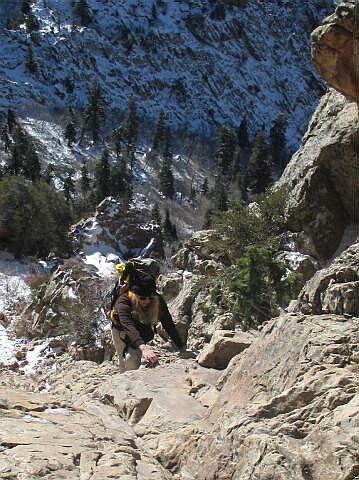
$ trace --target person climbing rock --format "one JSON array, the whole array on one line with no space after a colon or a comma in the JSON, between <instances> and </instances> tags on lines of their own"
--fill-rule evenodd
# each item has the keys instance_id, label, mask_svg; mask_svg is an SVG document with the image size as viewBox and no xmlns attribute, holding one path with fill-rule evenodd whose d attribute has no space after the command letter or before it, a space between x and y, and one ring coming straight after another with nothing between
<instances>
[{"instance_id":1,"label":"person climbing rock","mask_svg":"<svg viewBox=\"0 0 359 480\"><path fill-rule=\"evenodd\" d=\"M121 372L138 369L142 362L150 366L156 366L159 362L159 353L153 348L146 344L154 338L156 324L160 322L167 333L184 357L190 357L189 353L186 349L173 321L165 301L156 291L156 284L154 278L138 271L135 276L121 292L114 307L119 324L112 326L112 336L119 362Z\"/></svg>"}]
</instances>

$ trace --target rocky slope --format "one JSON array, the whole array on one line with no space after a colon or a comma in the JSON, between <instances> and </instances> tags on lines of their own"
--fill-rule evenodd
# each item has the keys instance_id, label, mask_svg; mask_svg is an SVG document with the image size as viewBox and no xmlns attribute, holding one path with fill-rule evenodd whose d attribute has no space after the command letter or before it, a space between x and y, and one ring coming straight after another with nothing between
<instances>
[{"instance_id":1,"label":"rocky slope","mask_svg":"<svg viewBox=\"0 0 359 480\"><path fill-rule=\"evenodd\" d=\"M287 312L267 322L259 332L242 337L229 331L232 321L212 306L201 290L209 273L226 259L215 257L214 232L199 233L175 256L176 267L182 269L162 281L162 288L172 307L183 318L182 326L190 344L201 348L212 337L207 353L203 351L198 361L179 359L163 342L159 343L162 353L161 366L153 370L145 368L119 375L115 364L109 361L99 364L71 359L71 351L50 349L41 367L32 378L3 368L0 383L0 476L13 480L23 480L71 478L85 480L109 479L222 480L353 480L359 476L359 384L359 244L357 239L339 254L336 250L344 228L351 225L354 239L357 235L355 228L356 213L349 199L351 191L357 195L355 179L349 174L358 168L352 144L357 138L357 106L335 92L329 92L314 118L301 148L286 171L284 181L292 186L293 199L288 208L294 232L291 238L317 258L327 259L334 254L335 258L311 278ZM213 316L208 323L201 304L209 307ZM337 153L338 174L333 151Z\"/></svg>"}]
</instances>

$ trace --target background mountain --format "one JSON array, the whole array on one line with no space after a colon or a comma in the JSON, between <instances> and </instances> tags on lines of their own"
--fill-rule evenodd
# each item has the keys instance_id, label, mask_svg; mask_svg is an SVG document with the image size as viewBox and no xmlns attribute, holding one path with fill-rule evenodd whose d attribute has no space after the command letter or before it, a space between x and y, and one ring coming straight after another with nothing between
<instances>
[{"instance_id":1,"label":"background mountain","mask_svg":"<svg viewBox=\"0 0 359 480\"><path fill-rule=\"evenodd\" d=\"M333 0L283 1L212 0L194 1L157 0L149 1L134 0L123 2L109 0L65 1L45 0L7 1L1 2L0 94L2 113L10 106L23 116L53 118L67 106L79 111L87 105L89 89L96 83L101 87L111 115L106 118L108 128L120 123L125 116L129 97L133 95L139 105L143 134L149 134L149 128L163 110L172 129L204 137L213 142L213 136L219 126L229 124L238 127L243 118L247 119L251 137L263 124L267 132L278 113L284 113L288 119L287 142L291 148L296 147L323 88L310 63L309 33L332 8ZM29 66L29 49L32 56L33 67Z\"/></svg>"}]
</instances>

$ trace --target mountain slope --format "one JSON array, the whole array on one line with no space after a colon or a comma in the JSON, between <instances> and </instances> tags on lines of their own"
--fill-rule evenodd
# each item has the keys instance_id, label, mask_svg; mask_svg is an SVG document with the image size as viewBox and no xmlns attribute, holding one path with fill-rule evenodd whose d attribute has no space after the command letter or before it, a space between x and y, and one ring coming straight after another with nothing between
<instances>
[{"instance_id":1,"label":"mountain slope","mask_svg":"<svg viewBox=\"0 0 359 480\"><path fill-rule=\"evenodd\" d=\"M87 0L91 10L92 21L85 27L79 26L80 20L74 13L71 1L37 0L32 3L32 13L39 22L39 29L30 33L22 23L17 30L0 29L0 53L2 58L0 96L4 111L9 105L32 116L43 109L52 111L69 105L80 110L86 104L88 88L96 81L102 86L110 110L114 113L111 123L121 121L129 96L133 95L140 105L143 117L148 122L155 122L161 110L165 111L172 127L207 137L212 136L215 128L226 123L237 125L246 116L252 133L264 123L267 129L280 111L288 116L287 142L291 147L296 147L323 87L310 66L309 43L309 32L330 11L332 0L299 2L283 0L279 2L253 0L245 2L181 1L174 0L146 2L140 0L114 1ZM25 62L29 44L38 67L38 73L31 75L26 72ZM12 19L20 11L19 2L3 1L3 8Z\"/></svg>"}]
</instances>

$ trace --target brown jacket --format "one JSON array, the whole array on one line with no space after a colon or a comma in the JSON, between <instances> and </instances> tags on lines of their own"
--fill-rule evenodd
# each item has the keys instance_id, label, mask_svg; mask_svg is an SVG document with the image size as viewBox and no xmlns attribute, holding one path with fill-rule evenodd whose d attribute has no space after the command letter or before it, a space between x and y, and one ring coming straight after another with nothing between
<instances>
[{"instance_id":1,"label":"brown jacket","mask_svg":"<svg viewBox=\"0 0 359 480\"><path fill-rule=\"evenodd\" d=\"M120 294L115 304L115 310L118 316L119 322L119 329L124 332L126 335L125 341L127 345L137 348L142 344L145 344L153 339L155 333L151 325L145 325L138 320L133 313L132 305L128 295L128 289ZM183 343L180 337L167 306L163 298L157 294L159 298L159 317L158 319L169 336L179 349L183 348Z\"/></svg>"}]
</instances>

